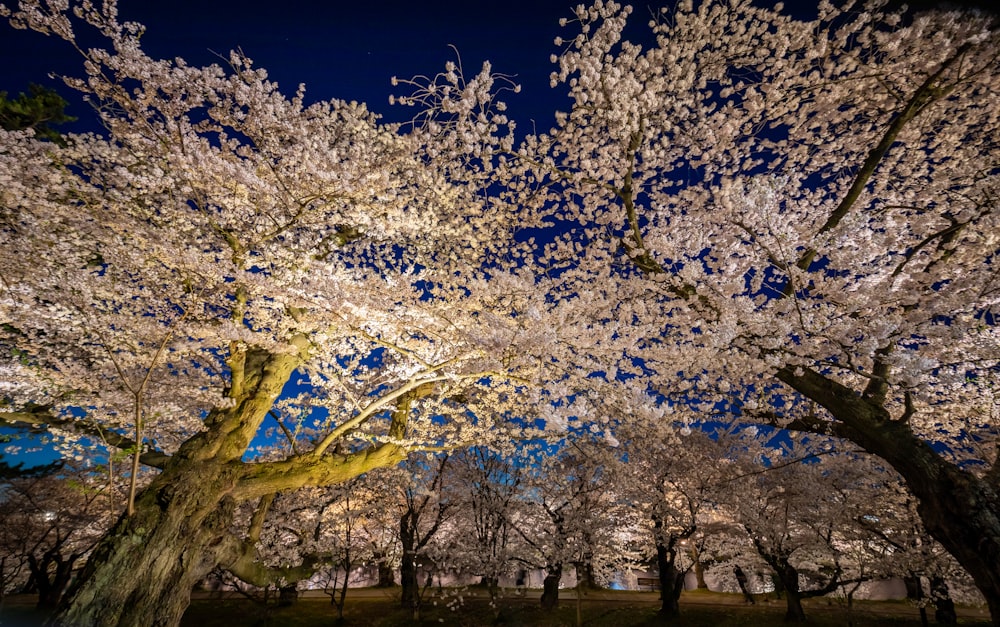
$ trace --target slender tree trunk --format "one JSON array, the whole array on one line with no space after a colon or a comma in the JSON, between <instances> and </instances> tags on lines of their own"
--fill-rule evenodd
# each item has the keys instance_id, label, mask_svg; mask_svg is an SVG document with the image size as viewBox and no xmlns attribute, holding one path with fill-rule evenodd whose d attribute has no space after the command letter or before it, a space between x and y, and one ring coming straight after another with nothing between
<instances>
[{"instance_id":1,"label":"slender tree trunk","mask_svg":"<svg viewBox=\"0 0 1000 627\"><path fill-rule=\"evenodd\" d=\"M919 608L919 613L922 627L928 627L929 623L925 606L921 601L924 597L922 584L919 576L913 575L909 575L903 578L907 594L907 598L917 603Z\"/></svg>"},{"instance_id":2,"label":"slender tree trunk","mask_svg":"<svg viewBox=\"0 0 1000 627\"><path fill-rule=\"evenodd\" d=\"M499 585L499 581L497 577L493 576L482 576L478 585L488 590L491 599L494 599Z\"/></svg>"},{"instance_id":3,"label":"slender tree trunk","mask_svg":"<svg viewBox=\"0 0 1000 627\"><path fill-rule=\"evenodd\" d=\"M546 574L543 583L543 590L540 601L541 607L547 610L555 609L559 603L559 589L562 573L562 563L557 564L551 564L546 567Z\"/></svg>"},{"instance_id":4,"label":"slender tree trunk","mask_svg":"<svg viewBox=\"0 0 1000 627\"><path fill-rule=\"evenodd\" d=\"M985 477L979 477L947 461L914 433L906 421L893 419L876 394L860 394L812 370L787 368L778 370L777 378L827 409L840 422L833 425L834 434L852 441L871 453L883 458L899 473L918 500L918 512L928 532L946 548L969 573L987 602L994 627L1000 627L1000 463L996 462Z\"/></svg>"},{"instance_id":5,"label":"slender tree trunk","mask_svg":"<svg viewBox=\"0 0 1000 627\"><path fill-rule=\"evenodd\" d=\"M400 518L400 524L399 535L402 549L401 560L400 582L402 587L401 596L401 608L412 608L419 603L419 586L416 561L416 535L411 522L412 515L410 511L406 511Z\"/></svg>"},{"instance_id":6,"label":"slender tree trunk","mask_svg":"<svg viewBox=\"0 0 1000 627\"><path fill-rule=\"evenodd\" d=\"M598 590L601 586L598 585L593 562L593 552L589 550L585 550L583 557L582 562L577 564L576 570L578 578L578 586L584 590Z\"/></svg>"}]
</instances>

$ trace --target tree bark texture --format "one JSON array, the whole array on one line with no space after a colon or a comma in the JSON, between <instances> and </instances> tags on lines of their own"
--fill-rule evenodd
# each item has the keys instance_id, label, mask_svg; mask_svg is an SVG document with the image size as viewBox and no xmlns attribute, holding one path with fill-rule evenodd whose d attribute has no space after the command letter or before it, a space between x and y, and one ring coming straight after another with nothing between
<instances>
[{"instance_id":1,"label":"tree bark texture","mask_svg":"<svg viewBox=\"0 0 1000 627\"><path fill-rule=\"evenodd\" d=\"M783 368L777 372L779 379L803 395L826 408L838 422L807 426L812 431L826 430L851 441L888 462L902 477L918 501L918 512L927 531L945 547L970 574L989 605L993 626L1000 627L1000 492L995 471L979 477L949 462L934 451L928 443L916 435L904 419L895 420L876 397L858 393L812 370Z\"/></svg>"},{"instance_id":2,"label":"tree bark texture","mask_svg":"<svg viewBox=\"0 0 1000 627\"><path fill-rule=\"evenodd\" d=\"M82 573L76 588L72 590L70 604L57 616L57 624L69 627L141 626L170 627L178 624L189 603L192 588L217 565L224 565L231 556L230 534L236 502L226 495L233 480L224 467L200 464L183 472L160 475L137 499L135 515L123 517L99 545Z\"/></svg>"}]
</instances>

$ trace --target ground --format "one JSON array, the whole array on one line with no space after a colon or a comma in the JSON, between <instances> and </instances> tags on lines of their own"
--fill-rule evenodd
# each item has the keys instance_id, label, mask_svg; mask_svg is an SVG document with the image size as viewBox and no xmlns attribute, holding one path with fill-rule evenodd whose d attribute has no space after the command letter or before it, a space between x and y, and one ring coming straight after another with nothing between
<instances>
[{"instance_id":1,"label":"ground","mask_svg":"<svg viewBox=\"0 0 1000 627\"><path fill-rule=\"evenodd\" d=\"M561 590L559 609L549 614L538 608L538 590L529 590L525 597L519 597L514 590L506 590L495 608L490 607L484 591L472 589L462 591L446 589L427 602L420 623L412 622L410 613L398 608L398 589L353 589L348 592L344 625L389 627L419 624L473 627L483 625L550 627L576 625L577 601L573 590ZM196 594L181 627L227 627L263 625L286 627L326 627L333 623L336 613L327 596L311 591L292 607L263 606L235 596L203 593ZM680 601L682 617L676 624L688 627L731 627L782 624L785 610L783 601L763 598L754 606L744 605L741 595L696 591L683 593ZM804 606L811 625L836 627L852 624L858 627L917 627L921 624L917 608L905 602L857 602L850 614L842 601L832 598L808 599ZM593 627L636 627L658 625L658 593L652 592L600 591L587 591L580 604L582 624ZM35 627L42 624L47 615L34 610L35 597L15 596L5 598L0 609L0 627ZM988 627L990 618L984 608L959 608L960 626ZM933 610L929 617L933 625Z\"/></svg>"}]
</instances>

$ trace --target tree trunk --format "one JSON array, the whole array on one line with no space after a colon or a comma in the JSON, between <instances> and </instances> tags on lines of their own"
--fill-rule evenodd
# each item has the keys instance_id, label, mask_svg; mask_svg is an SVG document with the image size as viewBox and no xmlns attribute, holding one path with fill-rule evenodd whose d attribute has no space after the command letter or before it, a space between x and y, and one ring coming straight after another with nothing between
<instances>
[{"instance_id":1,"label":"tree trunk","mask_svg":"<svg viewBox=\"0 0 1000 627\"><path fill-rule=\"evenodd\" d=\"M376 587L381 588L388 588L396 586L392 565L387 556L381 553L374 553L377 569L377 580Z\"/></svg>"},{"instance_id":2,"label":"tree trunk","mask_svg":"<svg viewBox=\"0 0 1000 627\"><path fill-rule=\"evenodd\" d=\"M705 572L704 566L699 559L696 558L693 566L696 578L698 589L707 590L708 586L704 576Z\"/></svg>"},{"instance_id":3,"label":"tree trunk","mask_svg":"<svg viewBox=\"0 0 1000 627\"><path fill-rule=\"evenodd\" d=\"M785 622L805 622L806 618L802 604L802 595L799 586L799 574L796 568L789 563L786 558L781 557L771 564L777 573L785 592L786 602Z\"/></svg>"},{"instance_id":4,"label":"tree trunk","mask_svg":"<svg viewBox=\"0 0 1000 627\"><path fill-rule=\"evenodd\" d=\"M954 602L951 598L947 583L943 577L935 576L930 578L930 590L932 598L935 604L935 622L942 624L953 625L957 624L957 615Z\"/></svg>"},{"instance_id":5,"label":"tree trunk","mask_svg":"<svg viewBox=\"0 0 1000 627\"><path fill-rule=\"evenodd\" d=\"M28 563L32 578L38 591L38 597L37 608L51 610L57 608L72 577L72 570L78 556L72 556L64 560L58 553L58 549L51 549L39 561L32 555L28 555Z\"/></svg>"},{"instance_id":6,"label":"tree trunk","mask_svg":"<svg viewBox=\"0 0 1000 627\"><path fill-rule=\"evenodd\" d=\"M420 595L416 559L416 535L412 519L412 512L408 510L400 518L400 525L399 534L401 545L401 555L400 582L402 587L401 594L401 607L413 609L419 605L419 599Z\"/></svg>"},{"instance_id":7,"label":"tree trunk","mask_svg":"<svg viewBox=\"0 0 1000 627\"><path fill-rule=\"evenodd\" d=\"M279 587L278 606L281 607L288 607L297 603L299 596L296 583L292 583L292 584ZM345 583L347 578L345 576Z\"/></svg>"},{"instance_id":8,"label":"tree trunk","mask_svg":"<svg viewBox=\"0 0 1000 627\"><path fill-rule=\"evenodd\" d=\"M159 461L164 469L136 499L134 515L123 516L99 543L70 593L70 597L54 622L65 627L175 627L189 604L192 587L218 566L253 584L263 586L273 583L279 574L288 582L310 575L313 569L307 565L275 571L254 560L253 541L233 536L234 513L238 499L249 501L277 491L311 485L326 486L346 481L374 468L391 465L405 459L406 450L390 442L348 455L300 456L276 462L248 464L241 460L307 347L309 339L298 334L288 341L287 349L273 352L257 348L234 351L227 361L233 371L227 391L233 406L213 409L202 423L206 429L186 440L175 454Z\"/></svg>"},{"instance_id":9,"label":"tree trunk","mask_svg":"<svg viewBox=\"0 0 1000 627\"><path fill-rule=\"evenodd\" d=\"M659 541L656 543L658 574L661 593L661 604L660 615L669 618L675 618L680 615L679 604L679 598L683 589L683 573L678 573L675 566L676 552Z\"/></svg>"},{"instance_id":10,"label":"tree trunk","mask_svg":"<svg viewBox=\"0 0 1000 627\"><path fill-rule=\"evenodd\" d=\"M583 560L577 563L576 570L578 581L578 588L585 590L598 590L602 587L598 585L593 562L593 552L587 549L583 556Z\"/></svg>"},{"instance_id":11,"label":"tree trunk","mask_svg":"<svg viewBox=\"0 0 1000 627\"><path fill-rule=\"evenodd\" d=\"M919 613L922 627L928 627L929 624L925 605L920 602L924 597L922 584L919 576L913 575L907 575L903 580L907 594L907 598L917 603L919 608Z\"/></svg>"},{"instance_id":12,"label":"tree trunk","mask_svg":"<svg viewBox=\"0 0 1000 627\"><path fill-rule=\"evenodd\" d=\"M552 610L558 607L559 599L559 588L562 572L562 563L547 566L546 573L543 583L543 590L540 602L542 608L546 610Z\"/></svg>"},{"instance_id":13,"label":"tree trunk","mask_svg":"<svg viewBox=\"0 0 1000 627\"><path fill-rule=\"evenodd\" d=\"M217 565L224 565L232 558L230 536L235 502L225 495L232 487L232 479L224 466L215 464L189 464L186 470L161 474L137 499L135 515L123 517L102 541L88 562L71 594L70 601L57 617L57 624L66 626L137 627L171 627L178 624L189 603L192 588Z\"/></svg>"},{"instance_id":14,"label":"tree trunk","mask_svg":"<svg viewBox=\"0 0 1000 627\"><path fill-rule=\"evenodd\" d=\"M834 435L845 438L887 461L904 479L908 487L918 500L918 512L928 532L948 550L972 577L988 604L994 627L1000 627L1000 491L1000 462L995 462L989 473L981 478L949 462L912 431L906 421L894 419L875 395L861 394L810 369L795 369L784 367L777 372L778 379L827 409L839 422L818 427L807 424L808 430L833 429Z\"/></svg>"},{"instance_id":15,"label":"tree trunk","mask_svg":"<svg viewBox=\"0 0 1000 627\"><path fill-rule=\"evenodd\" d=\"M491 591L491 598L493 595L493 591L497 589L499 585L499 581L497 577L493 576L486 576L482 576L478 585Z\"/></svg>"}]
</instances>

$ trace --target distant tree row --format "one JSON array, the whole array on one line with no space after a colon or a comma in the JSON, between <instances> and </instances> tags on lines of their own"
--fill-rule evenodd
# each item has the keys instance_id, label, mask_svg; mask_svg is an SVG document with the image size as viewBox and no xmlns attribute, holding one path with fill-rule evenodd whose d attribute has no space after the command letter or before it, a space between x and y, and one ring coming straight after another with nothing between
<instances>
[{"instance_id":1,"label":"distant tree row","mask_svg":"<svg viewBox=\"0 0 1000 627\"><path fill-rule=\"evenodd\" d=\"M829 438L803 443L773 434L692 432L681 448L668 428L659 434L622 428L613 446L603 438L577 434L557 448L550 444L525 445L507 455L479 447L456 453L420 456L394 468L376 470L337 486L286 493L241 513L262 562L255 576L221 579L243 591L264 590L294 594L296 587L322 587L341 614L351 586L361 583L401 587L401 602L417 620L428 595L441 595L442 579L452 586L473 580L486 589L497 608L512 590L501 588L501 581L542 588L541 606L556 608L565 571L573 572L577 587L636 586L636 573L652 572L659 582L663 615L676 618L687 573L694 572L700 587L711 579L718 589L735 591L734 568L751 573L750 592L768 592L786 600L788 621L805 621L801 599L833 593L851 602L863 583L893 577L905 580L914 598L928 597L936 604L938 621L955 623L952 589L964 600L977 598L969 577L922 528L910 496L895 473L866 454L839 449ZM74 471L64 467L5 479L0 516L4 592L37 590L40 607L55 608L87 555L124 507L122 478L109 482L106 473ZM283 564L304 564L275 579L269 575ZM527 573L542 573L542 579L526 580Z\"/></svg>"}]
</instances>

